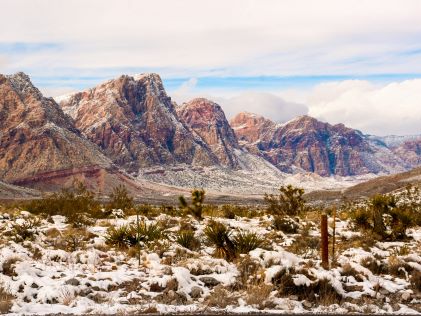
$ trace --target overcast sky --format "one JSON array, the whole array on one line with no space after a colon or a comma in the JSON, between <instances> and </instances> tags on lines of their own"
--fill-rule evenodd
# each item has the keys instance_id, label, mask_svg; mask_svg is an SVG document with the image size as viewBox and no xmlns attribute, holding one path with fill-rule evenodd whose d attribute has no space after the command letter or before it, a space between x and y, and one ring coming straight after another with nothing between
<instances>
[{"instance_id":1,"label":"overcast sky","mask_svg":"<svg viewBox=\"0 0 421 316\"><path fill-rule=\"evenodd\" d=\"M301 114L308 114L333 123L343 122L347 125L371 134L421 134L421 0L322 1L214 0L210 1L188 0L149 1L67 0L0 0L0 73L27 72L46 95L53 96L88 88L124 73L156 72L160 74L170 95L179 103L196 96L206 96L220 102L229 117L244 110L264 115L281 122Z\"/></svg>"}]
</instances>

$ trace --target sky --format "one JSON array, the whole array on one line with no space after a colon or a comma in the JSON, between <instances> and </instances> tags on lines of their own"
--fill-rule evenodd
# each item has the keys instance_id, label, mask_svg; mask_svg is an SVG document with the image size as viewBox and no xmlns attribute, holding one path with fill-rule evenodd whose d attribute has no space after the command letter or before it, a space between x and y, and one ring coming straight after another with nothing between
<instances>
[{"instance_id":1,"label":"sky","mask_svg":"<svg viewBox=\"0 0 421 316\"><path fill-rule=\"evenodd\" d=\"M123 74L154 72L160 74L169 95L179 104L197 96L207 97L220 103L229 118L241 111L254 112L282 123L298 115L307 114L332 124L341 123L369 134L384 135L421 134L421 24L421 1L415 0L305 0L169 0L139 1L131 0L0 0L0 73L9 74L24 70L46 96L56 96L86 89Z\"/></svg>"}]
</instances>

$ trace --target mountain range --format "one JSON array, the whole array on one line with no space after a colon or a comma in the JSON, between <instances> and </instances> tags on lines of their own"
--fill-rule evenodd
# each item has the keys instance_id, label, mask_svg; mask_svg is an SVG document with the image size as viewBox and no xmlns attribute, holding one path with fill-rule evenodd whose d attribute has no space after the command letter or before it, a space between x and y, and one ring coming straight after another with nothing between
<instances>
[{"instance_id":1,"label":"mountain range","mask_svg":"<svg viewBox=\"0 0 421 316\"><path fill-rule=\"evenodd\" d=\"M161 79L158 74L124 75L85 91L54 99L43 96L24 72L13 75L0 75L0 182L45 190L53 190L68 184L75 178L82 178L99 191L107 193L113 185L121 183L140 196L149 193L176 194L192 187L203 187L215 193L244 194L255 194L269 191L286 182L303 186L312 189L351 185L369 177L406 171L421 164L421 136L401 137L397 136L381 137L368 135L340 124L332 125L308 116L302 116L281 124L251 113L240 113L228 121L221 107L212 101L200 97L178 106L166 93Z\"/></svg>"}]
</instances>

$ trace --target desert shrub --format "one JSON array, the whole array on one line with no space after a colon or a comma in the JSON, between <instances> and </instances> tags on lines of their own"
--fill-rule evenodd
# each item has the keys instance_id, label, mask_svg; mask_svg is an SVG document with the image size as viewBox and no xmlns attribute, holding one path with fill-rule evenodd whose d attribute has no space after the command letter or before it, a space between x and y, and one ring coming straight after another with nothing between
<instances>
[{"instance_id":1,"label":"desert shrub","mask_svg":"<svg viewBox=\"0 0 421 316\"><path fill-rule=\"evenodd\" d=\"M261 282L247 286L246 291L246 295L245 300L248 305L255 306L259 309L261 310L267 307L268 303L268 300L273 289L273 286L269 284L265 284L265 283L261 281Z\"/></svg>"},{"instance_id":2,"label":"desert shrub","mask_svg":"<svg viewBox=\"0 0 421 316\"><path fill-rule=\"evenodd\" d=\"M210 295L206 297L205 301L206 305L210 307L214 307L225 308L230 305L234 305L238 304L238 295L233 294L233 293L225 288L221 285L217 285L213 290L213 291Z\"/></svg>"},{"instance_id":3,"label":"desert shrub","mask_svg":"<svg viewBox=\"0 0 421 316\"><path fill-rule=\"evenodd\" d=\"M303 256L304 258L308 258L314 255L316 255L320 248L320 238L310 235L311 224L306 224L302 229L300 234L289 248L290 251L296 254Z\"/></svg>"},{"instance_id":4,"label":"desert shrub","mask_svg":"<svg viewBox=\"0 0 421 316\"><path fill-rule=\"evenodd\" d=\"M125 212L127 216L128 215L137 215L144 216L150 219L155 217L162 213L161 212L158 208L157 208L147 204L139 204L141 205L136 205L135 207L130 209Z\"/></svg>"},{"instance_id":5,"label":"desert shrub","mask_svg":"<svg viewBox=\"0 0 421 316\"><path fill-rule=\"evenodd\" d=\"M388 274L390 274L397 277L406 278L407 274L412 272L413 268L407 263L401 260L396 256L392 255L388 257L387 264Z\"/></svg>"},{"instance_id":6,"label":"desert shrub","mask_svg":"<svg viewBox=\"0 0 421 316\"><path fill-rule=\"evenodd\" d=\"M281 231L288 234L293 234L297 233L299 228L299 224L294 220L291 218L287 216L281 216L277 215L279 216L274 216L274 218L272 222L272 226L277 230Z\"/></svg>"},{"instance_id":7,"label":"desert shrub","mask_svg":"<svg viewBox=\"0 0 421 316\"><path fill-rule=\"evenodd\" d=\"M236 205L232 205L226 204L228 205L223 205L221 208L223 218L224 217L230 219L234 219L236 216L241 217L251 218L255 217L259 215L258 211L254 208L247 206Z\"/></svg>"},{"instance_id":8,"label":"desert shrub","mask_svg":"<svg viewBox=\"0 0 421 316\"><path fill-rule=\"evenodd\" d=\"M4 285L1 282L0 284L0 314L7 314L9 313L11 308L13 305L14 296L10 294L10 291L6 289Z\"/></svg>"},{"instance_id":9,"label":"desert shrub","mask_svg":"<svg viewBox=\"0 0 421 316\"><path fill-rule=\"evenodd\" d=\"M70 228L63 232L63 233L60 239L61 239L63 247L66 250L72 252L85 248L87 242L93 239L96 235L90 232L84 228Z\"/></svg>"},{"instance_id":10,"label":"desert shrub","mask_svg":"<svg viewBox=\"0 0 421 316\"><path fill-rule=\"evenodd\" d=\"M204 232L207 242L215 247L214 256L218 258L224 258L228 260L235 258L236 251L234 243L230 240L231 231L223 224L216 221L212 221L205 227Z\"/></svg>"},{"instance_id":11,"label":"desert shrub","mask_svg":"<svg viewBox=\"0 0 421 316\"><path fill-rule=\"evenodd\" d=\"M200 249L200 240L196 238L193 230L180 230L176 238L176 242L182 246L190 250L195 251L199 249Z\"/></svg>"},{"instance_id":12,"label":"desert shrub","mask_svg":"<svg viewBox=\"0 0 421 316\"><path fill-rule=\"evenodd\" d=\"M31 201L24 205L24 209L34 214L45 214L50 216L55 215L62 215L66 217L69 223L72 223L75 227L79 227L92 224L92 218L100 218L104 215L101 209L101 205L95 199L95 194L91 191L81 182L75 182L72 188L68 189L63 189L59 192L54 193L41 199Z\"/></svg>"},{"instance_id":13,"label":"desert shrub","mask_svg":"<svg viewBox=\"0 0 421 316\"><path fill-rule=\"evenodd\" d=\"M294 216L299 215L305 212L308 208L305 201L303 197L304 193L304 189L300 188L296 188L291 185L281 186L279 190L280 192L278 196L271 194L264 194L264 200L268 206L267 205L267 210L270 214L277 215L287 215Z\"/></svg>"},{"instance_id":14,"label":"desert shrub","mask_svg":"<svg viewBox=\"0 0 421 316\"><path fill-rule=\"evenodd\" d=\"M341 275L344 276L351 276L355 277L359 274L358 273L349 263L345 263L342 267Z\"/></svg>"},{"instance_id":15,"label":"desert shrub","mask_svg":"<svg viewBox=\"0 0 421 316\"><path fill-rule=\"evenodd\" d=\"M378 275L383 274L387 274L388 272L388 268L386 264L385 264L373 257L364 257L360 262L360 264L364 267L368 269L374 274Z\"/></svg>"},{"instance_id":16,"label":"desert shrub","mask_svg":"<svg viewBox=\"0 0 421 316\"><path fill-rule=\"evenodd\" d=\"M255 232L240 231L234 236L233 240L233 242L235 249L236 253L241 254L245 254L257 248L266 246L265 245L265 239L261 236L257 235Z\"/></svg>"},{"instance_id":17,"label":"desert shrub","mask_svg":"<svg viewBox=\"0 0 421 316\"><path fill-rule=\"evenodd\" d=\"M366 209L360 209L352 212L351 218L355 226L364 230L368 230L372 232L374 236L381 240L400 240L406 238L406 230L411 227L419 225L421 214L419 202L408 200L407 194L395 195L381 195L379 194L370 199L367 203Z\"/></svg>"},{"instance_id":18,"label":"desert shrub","mask_svg":"<svg viewBox=\"0 0 421 316\"><path fill-rule=\"evenodd\" d=\"M110 195L110 200L107 206L106 210L120 209L124 212L128 211L129 210L134 207L133 201L133 197L130 196L128 191L126 187L122 185L117 186L113 188L113 189Z\"/></svg>"},{"instance_id":19,"label":"desert shrub","mask_svg":"<svg viewBox=\"0 0 421 316\"><path fill-rule=\"evenodd\" d=\"M203 219L202 214L203 208L203 204L205 197L205 191L203 190L193 190L191 193L191 205L189 205L184 197L185 196L180 196L179 199L180 207L195 217L199 221Z\"/></svg>"},{"instance_id":20,"label":"desert shrub","mask_svg":"<svg viewBox=\"0 0 421 316\"><path fill-rule=\"evenodd\" d=\"M10 257L3 262L2 267L2 272L4 275L11 276L16 276L15 269L16 263L21 261L23 260L18 257Z\"/></svg>"},{"instance_id":21,"label":"desert shrub","mask_svg":"<svg viewBox=\"0 0 421 316\"><path fill-rule=\"evenodd\" d=\"M358 208L350 213L350 217L353 222L357 227L365 229L369 229L371 227L370 224L370 215L368 210L366 209Z\"/></svg>"},{"instance_id":22,"label":"desert shrub","mask_svg":"<svg viewBox=\"0 0 421 316\"><path fill-rule=\"evenodd\" d=\"M163 232L159 224L148 224L142 220L141 222L134 224L127 225L123 225L118 227L109 227L106 234L105 238L107 244L119 247L120 248L124 248L137 245L141 243L146 244L157 240L163 237Z\"/></svg>"},{"instance_id":23,"label":"desert shrub","mask_svg":"<svg viewBox=\"0 0 421 316\"><path fill-rule=\"evenodd\" d=\"M24 221L20 223L16 223L12 225L12 233L15 240L18 241L32 240L34 237L38 232L38 228L39 228L41 224L41 220L39 218L35 217L31 217L24 220Z\"/></svg>"},{"instance_id":24,"label":"desert shrub","mask_svg":"<svg viewBox=\"0 0 421 316\"><path fill-rule=\"evenodd\" d=\"M238 282L239 280L238 287L243 288L249 284L257 279L257 274L260 268L260 263L256 260L252 259L249 255L244 255L246 256L241 256L238 258L237 265L237 270L239 271Z\"/></svg>"},{"instance_id":25,"label":"desert shrub","mask_svg":"<svg viewBox=\"0 0 421 316\"><path fill-rule=\"evenodd\" d=\"M411 285L413 289L419 292L421 292L421 271L414 269L411 274L411 278L410 279Z\"/></svg>"}]
</instances>

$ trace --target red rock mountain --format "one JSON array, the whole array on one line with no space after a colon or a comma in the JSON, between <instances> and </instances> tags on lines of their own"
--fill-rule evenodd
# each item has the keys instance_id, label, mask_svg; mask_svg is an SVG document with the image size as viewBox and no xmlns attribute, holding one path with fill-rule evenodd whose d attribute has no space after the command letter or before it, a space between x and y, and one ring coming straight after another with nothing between
<instances>
[{"instance_id":1,"label":"red rock mountain","mask_svg":"<svg viewBox=\"0 0 421 316\"><path fill-rule=\"evenodd\" d=\"M196 134L208 145L212 152L218 159L221 164L233 168L238 168L238 160L234 150L240 148L235 134L228 122L222 109L218 104L203 98L197 98L176 108L178 116L183 123L192 131Z\"/></svg>"},{"instance_id":2,"label":"red rock mountain","mask_svg":"<svg viewBox=\"0 0 421 316\"><path fill-rule=\"evenodd\" d=\"M238 147L234 134L230 128L220 107L210 102L202 102L199 107L195 109L196 102L181 106L177 114L175 105L165 91L160 77L156 74L144 74L133 77L125 75L107 82L87 91L75 94L60 103L64 111L73 117L76 125L92 142L96 144L118 165L130 172L138 173L139 168L161 165L185 164L202 166L225 165L232 167L236 167L236 161L232 153L232 148ZM200 126L200 115L206 115L208 129L204 125ZM193 111L187 114L186 108Z\"/></svg>"},{"instance_id":3,"label":"red rock mountain","mask_svg":"<svg viewBox=\"0 0 421 316\"><path fill-rule=\"evenodd\" d=\"M28 76L23 73L18 73L11 76L0 75L0 180L11 182L22 181L27 178L36 176L42 173L68 169L86 168L92 166L110 167L110 161L100 152L96 146L86 139L82 135L75 127L70 117L66 115L52 98L45 98L38 89L33 86Z\"/></svg>"},{"instance_id":4,"label":"red rock mountain","mask_svg":"<svg viewBox=\"0 0 421 316\"><path fill-rule=\"evenodd\" d=\"M358 131L346 127L342 124L333 125L319 121L308 116L302 116L283 124L276 124L265 118L246 113L241 113L231 120L231 124L241 144L251 151L261 155L281 170L287 172L307 171L316 173L322 176L335 175L346 176L358 175L370 173L393 172L406 170L414 166L404 161L401 156L386 146L373 142L365 135Z\"/></svg>"}]
</instances>

